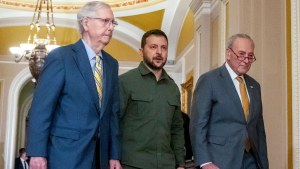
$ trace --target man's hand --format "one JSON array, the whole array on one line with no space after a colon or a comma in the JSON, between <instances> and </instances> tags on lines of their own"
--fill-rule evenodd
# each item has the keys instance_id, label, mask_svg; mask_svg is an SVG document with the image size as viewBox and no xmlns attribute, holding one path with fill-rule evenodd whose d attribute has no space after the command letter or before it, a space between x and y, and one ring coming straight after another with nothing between
<instances>
[{"instance_id":1,"label":"man's hand","mask_svg":"<svg viewBox=\"0 0 300 169\"><path fill-rule=\"evenodd\" d=\"M30 162L30 167L28 168L33 169L47 169L47 162L46 158L42 157L31 157Z\"/></svg>"},{"instance_id":2,"label":"man's hand","mask_svg":"<svg viewBox=\"0 0 300 169\"><path fill-rule=\"evenodd\" d=\"M219 169L219 167L212 163L208 163L210 164L207 164L203 166L202 165L202 169Z\"/></svg>"},{"instance_id":3,"label":"man's hand","mask_svg":"<svg viewBox=\"0 0 300 169\"><path fill-rule=\"evenodd\" d=\"M184 169L184 167L177 167L177 169Z\"/></svg>"},{"instance_id":4,"label":"man's hand","mask_svg":"<svg viewBox=\"0 0 300 169\"><path fill-rule=\"evenodd\" d=\"M120 160L111 160L109 161L110 165L110 169L122 169L121 165L119 161Z\"/></svg>"}]
</instances>

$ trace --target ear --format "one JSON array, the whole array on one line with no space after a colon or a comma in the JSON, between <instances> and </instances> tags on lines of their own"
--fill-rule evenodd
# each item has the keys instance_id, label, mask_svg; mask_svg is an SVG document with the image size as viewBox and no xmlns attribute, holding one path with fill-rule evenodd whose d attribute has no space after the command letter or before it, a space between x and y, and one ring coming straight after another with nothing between
<instances>
[{"instance_id":1,"label":"ear","mask_svg":"<svg viewBox=\"0 0 300 169\"><path fill-rule=\"evenodd\" d=\"M143 57L143 48L140 48L138 52L140 57Z\"/></svg>"},{"instance_id":2,"label":"ear","mask_svg":"<svg viewBox=\"0 0 300 169\"><path fill-rule=\"evenodd\" d=\"M225 58L226 60L230 58L231 54L230 56L231 52L231 51L228 47L226 50L226 54Z\"/></svg>"},{"instance_id":3,"label":"ear","mask_svg":"<svg viewBox=\"0 0 300 169\"><path fill-rule=\"evenodd\" d=\"M82 20L82 25L85 31L89 30L88 29L88 23L89 25L88 20L88 18L86 17L85 16Z\"/></svg>"}]
</instances>

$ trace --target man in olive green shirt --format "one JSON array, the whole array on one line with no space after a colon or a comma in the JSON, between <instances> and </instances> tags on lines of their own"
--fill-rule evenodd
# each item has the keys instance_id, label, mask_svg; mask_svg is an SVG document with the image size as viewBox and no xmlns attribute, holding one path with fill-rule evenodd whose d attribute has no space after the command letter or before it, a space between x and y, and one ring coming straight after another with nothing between
<instances>
[{"instance_id":1,"label":"man in olive green shirt","mask_svg":"<svg viewBox=\"0 0 300 169\"><path fill-rule=\"evenodd\" d=\"M138 67L120 76L121 114L120 112L122 151L122 157L121 161L123 169L184 169L184 158L185 154L184 145L183 120L181 115L180 96L179 90L173 79L169 77L163 67L166 63L168 50L168 39L164 32L160 30L151 30L143 34L140 52L143 56L143 60Z\"/></svg>"}]
</instances>

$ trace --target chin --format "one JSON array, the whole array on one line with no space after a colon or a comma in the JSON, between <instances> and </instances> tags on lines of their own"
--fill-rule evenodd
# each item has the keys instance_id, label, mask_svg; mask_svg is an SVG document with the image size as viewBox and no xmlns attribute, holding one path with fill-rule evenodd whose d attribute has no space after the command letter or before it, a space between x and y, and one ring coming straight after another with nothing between
<instances>
[{"instance_id":1,"label":"chin","mask_svg":"<svg viewBox=\"0 0 300 169\"><path fill-rule=\"evenodd\" d=\"M241 74L242 75L246 74L249 70L243 70L238 72Z\"/></svg>"},{"instance_id":2,"label":"chin","mask_svg":"<svg viewBox=\"0 0 300 169\"><path fill-rule=\"evenodd\" d=\"M110 42L111 38L104 38L100 40L102 41L101 42L105 44L108 44Z\"/></svg>"},{"instance_id":3,"label":"chin","mask_svg":"<svg viewBox=\"0 0 300 169\"><path fill-rule=\"evenodd\" d=\"M102 44L107 45L108 45L110 41L101 41Z\"/></svg>"},{"instance_id":4,"label":"chin","mask_svg":"<svg viewBox=\"0 0 300 169\"><path fill-rule=\"evenodd\" d=\"M164 67L160 64L158 64L153 62L147 65L152 69L155 70L163 69L161 68Z\"/></svg>"}]
</instances>

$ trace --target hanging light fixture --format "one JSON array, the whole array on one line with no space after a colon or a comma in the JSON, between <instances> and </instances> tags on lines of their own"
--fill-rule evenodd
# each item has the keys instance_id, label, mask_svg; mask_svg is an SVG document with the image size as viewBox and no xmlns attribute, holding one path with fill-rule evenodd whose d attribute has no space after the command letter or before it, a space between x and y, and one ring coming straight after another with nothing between
<instances>
[{"instance_id":1,"label":"hanging light fixture","mask_svg":"<svg viewBox=\"0 0 300 169\"><path fill-rule=\"evenodd\" d=\"M35 82L38 80L39 74L43 67L45 59L50 51L59 46L56 44L55 27L53 15L53 11L52 0L37 0L33 17L31 22L29 26L30 32L29 37L28 35L27 43L21 43L19 47L9 47L10 51L15 57L15 62L20 62L24 58L29 61L29 65L30 71L34 79L32 80ZM44 9L46 12L46 23L42 28L41 24L41 15ZM40 29L46 29L46 37L41 37Z\"/></svg>"}]
</instances>

